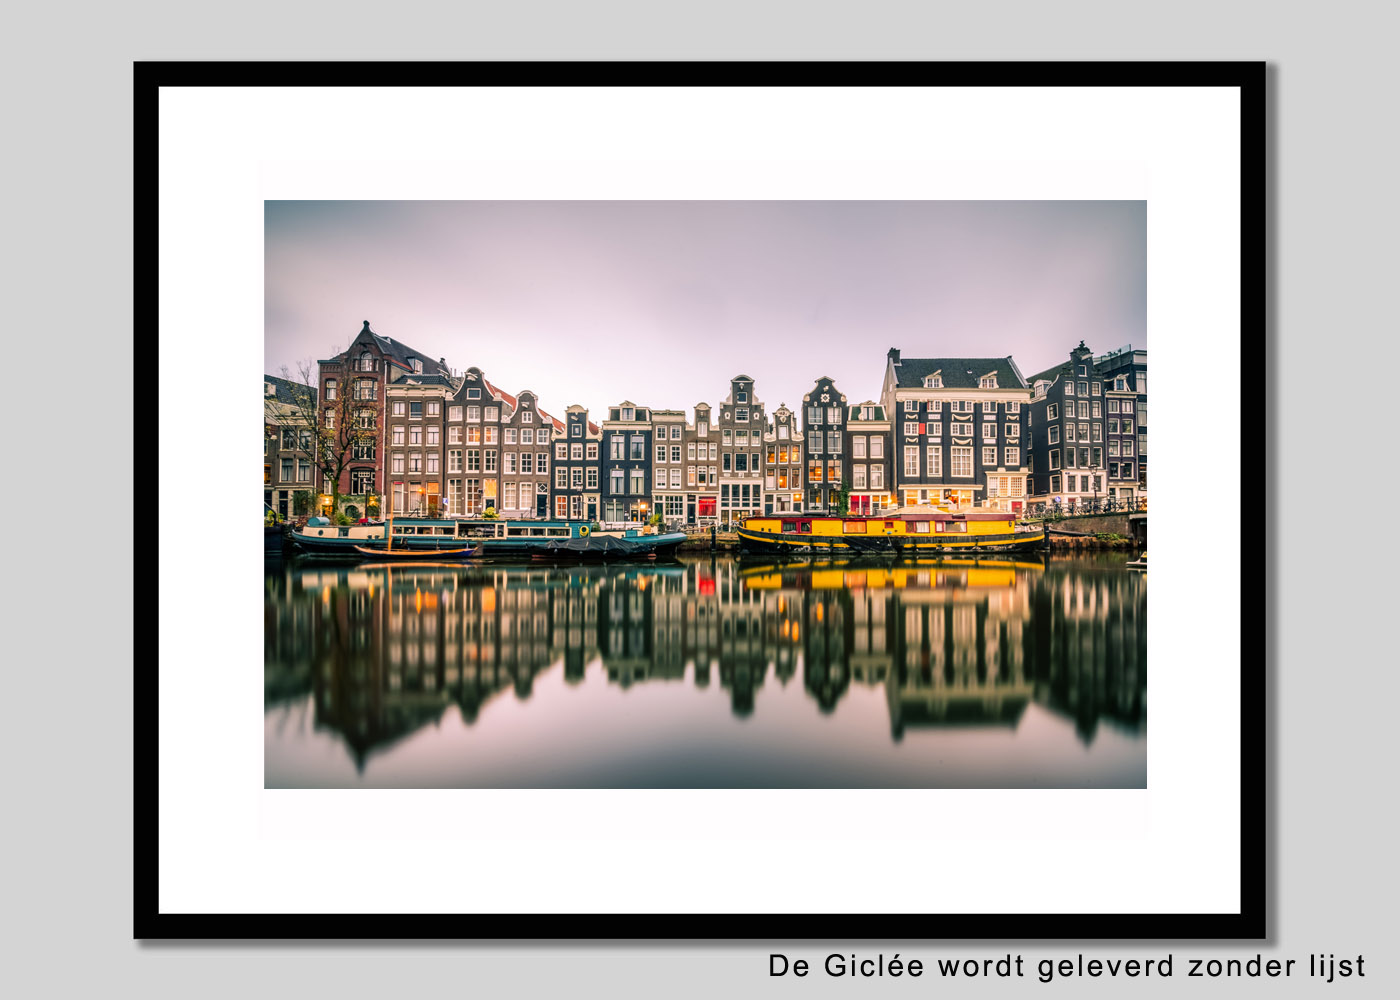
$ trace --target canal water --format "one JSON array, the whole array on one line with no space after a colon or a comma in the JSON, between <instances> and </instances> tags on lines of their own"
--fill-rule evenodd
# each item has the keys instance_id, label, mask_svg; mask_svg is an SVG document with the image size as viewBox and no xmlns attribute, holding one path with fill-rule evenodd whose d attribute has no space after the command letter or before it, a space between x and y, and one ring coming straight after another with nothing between
<instances>
[{"instance_id":1,"label":"canal water","mask_svg":"<svg viewBox=\"0 0 1400 1000\"><path fill-rule=\"evenodd\" d=\"M348 566L295 560L268 567L265 578L265 783L267 787L918 787L1146 787L1146 577L1114 554L1090 557L904 564L821 563L789 566L725 557L660 565L559 568L525 565Z\"/></svg>"}]
</instances>

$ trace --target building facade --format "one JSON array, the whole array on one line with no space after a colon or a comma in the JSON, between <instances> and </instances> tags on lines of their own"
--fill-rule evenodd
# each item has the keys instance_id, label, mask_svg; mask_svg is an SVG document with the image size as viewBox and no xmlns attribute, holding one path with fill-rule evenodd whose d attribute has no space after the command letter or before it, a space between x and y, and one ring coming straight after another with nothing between
<instances>
[{"instance_id":1,"label":"building facade","mask_svg":"<svg viewBox=\"0 0 1400 1000\"><path fill-rule=\"evenodd\" d=\"M1066 362L1036 374L1031 380L1033 397L1029 408L1032 461L1031 494L1038 501L1074 508L1085 501L1106 498L1106 466L1105 401L1102 381L1094 370L1092 353L1081 340Z\"/></svg>"},{"instance_id":2,"label":"building facade","mask_svg":"<svg viewBox=\"0 0 1400 1000\"><path fill-rule=\"evenodd\" d=\"M503 412L508 405L499 390L488 382L480 369L473 366L464 372L446 402L446 453L447 513L457 515L479 517L487 508L496 509L501 500L500 491L501 476L499 463Z\"/></svg>"},{"instance_id":3,"label":"building facade","mask_svg":"<svg viewBox=\"0 0 1400 1000\"><path fill-rule=\"evenodd\" d=\"M343 420L352 419L377 442L383 440L385 411L389 384L404 374L451 376L442 358L435 362L422 353L401 342L373 333L368 320L346 350L329 359L318 361L318 394L323 408L331 411L330 419ZM355 495L370 495L384 492L388 470L386 454L382 448L361 446L356 449L362 457L353 456L342 471L339 493ZM332 484L323 481L320 485L323 494L330 494Z\"/></svg>"},{"instance_id":4,"label":"building facade","mask_svg":"<svg viewBox=\"0 0 1400 1000\"><path fill-rule=\"evenodd\" d=\"M822 376L803 398L803 427L808 466L807 470L808 510L827 513L835 510L835 501L848 477L845 418L847 401L845 395L838 390L830 377Z\"/></svg>"},{"instance_id":5,"label":"building facade","mask_svg":"<svg viewBox=\"0 0 1400 1000\"><path fill-rule=\"evenodd\" d=\"M437 374L403 375L389 384L386 390L387 412L377 446L378 454L388 454L388 474L384 484L391 511L396 515L437 516L446 512L443 484L445 467L446 419L453 387L450 377ZM356 480L355 485L369 485L367 476L364 481ZM359 457L372 457L367 452Z\"/></svg>"},{"instance_id":6,"label":"building facade","mask_svg":"<svg viewBox=\"0 0 1400 1000\"><path fill-rule=\"evenodd\" d=\"M894 482L891 460L891 425L883 405L870 400L848 407L845 426L850 474L849 514L874 516L896 505L892 491Z\"/></svg>"},{"instance_id":7,"label":"building facade","mask_svg":"<svg viewBox=\"0 0 1400 1000\"><path fill-rule=\"evenodd\" d=\"M304 413L316 411L316 388L273 376L264 374L264 502L284 519L295 515L295 493L316 491L320 487L314 440L310 428L296 425L304 423Z\"/></svg>"},{"instance_id":8,"label":"building facade","mask_svg":"<svg viewBox=\"0 0 1400 1000\"><path fill-rule=\"evenodd\" d=\"M1018 513L1029 499L1067 504L1106 498L1141 504L1147 491L1146 351L1127 346L1097 357L1082 341L1064 362L1026 380L1012 358L903 358L898 348L889 350L879 398L852 405L830 376L818 378L795 412L781 406L769 417L750 376L736 375L720 405L695 404L693 422L680 410L656 410L627 401L611 407L601 425L590 423L585 407L571 406L562 420L549 416L529 389L512 396L491 383L477 367L461 374L394 339L376 334L367 321L346 350L320 362L311 392L316 425L361 430L336 484L324 479L315 452L316 433L289 429L270 408L265 423L264 496L271 508L292 517L298 491L320 496L322 508L333 488L347 498L384 497L383 512L479 516L490 508L507 518L562 518L639 523L658 513L667 524L735 525L747 516L788 512L833 513L844 494L854 515L937 506L985 506ZM290 408L295 383L265 375L264 390L268 406Z\"/></svg>"},{"instance_id":9,"label":"building facade","mask_svg":"<svg viewBox=\"0 0 1400 1000\"><path fill-rule=\"evenodd\" d=\"M557 519L597 521L601 511L601 432L599 427L589 422L587 409L577 404L567 408L562 421L562 433L557 434L554 440L552 514Z\"/></svg>"},{"instance_id":10,"label":"building facade","mask_svg":"<svg viewBox=\"0 0 1400 1000\"><path fill-rule=\"evenodd\" d=\"M694 408L694 420L686 427L686 523L694 525L717 525L719 518L719 436L711 418L711 409L707 403L697 403Z\"/></svg>"},{"instance_id":11,"label":"building facade","mask_svg":"<svg viewBox=\"0 0 1400 1000\"><path fill-rule=\"evenodd\" d=\"M639 406L629 400L609 407L609 419L603 422L601 428L603 448L602 469L602 484L603 522L611 523L644 521L651 514L650 503L652 464L652 433L650 408Z\"/></svg>"},{"instance_id":12,"label":"building facade","mask_svg":"<svg viewBox=\"0 0 1400 1000\"><path fill-rule=\"evenodd\" d=\"M530 518L547 518L550 514L551 464L553 444L553 420L538 407L537 397L531 390L523 390L518 395L502 394L503 408L500 429L500 485L497 512L502 517L513 519Z\"/></svg>"},{"instance_id":13,"label":"building facade","mask_svg":"<svg viewBox=\"0 0 1400 1000\"><path fill-rule=\"evenodd\" d=\"M730 393L719 409L719 514L721 525L736 526L746 517L761 514L764 508L761 458L766 421L763 404L755 397L753 379L743 374L732 378Z\"/></svg>"},{"instance_id":14,"label":"building facade","mask_svg":"<svg viewBox=\"0 0 1400 1000\"><path fill-rule=\"evenodd\" d=\"M666 525L677 525L684 523L686 515L685 456L685 441L687 426L684 412L679 410L651 410L653 460L652 473L652 513L660 513Z\"/></svg>"},{"instance_id":15,"label":"building facade","mask_svg":"<svg viewBox=\"0 0 1400 1000\"><path fill-rule=\"evenodd\" d=\"M1145 500L1147 491L1147 351L1128 345L1094 359L1094 369L1103 380L1106 397L1108 490L1118 500L1141 503Z\"/></svg>"},{"instance_id":16,"label":"building facade","mask_svg":"<svg viewBox=\"0 0 1400 1000\"><path fill-rule=\"evenodd\" d=\"M797 415L784 405L779 405L764 435L764 510L766 514L803 511L805 496L803 484L805 459L804 450L804 435L800 427Z\"/></svg>"},{"instance_id":17,"label":"building facade","mask_svg":"<svg viewBox=\"0 0 1400 1000\"><path fill-rule=\"evenodd\" d=\"M899 349L889 350L881 400L892 424L896 500L899 506L909 509L944 504L963 507L987 505L997 509L1019 512L1025 504L1029 471L1025 432L1026 406L1032 396L1012 357L902 359Z\"/></svg>"}]
</instances>

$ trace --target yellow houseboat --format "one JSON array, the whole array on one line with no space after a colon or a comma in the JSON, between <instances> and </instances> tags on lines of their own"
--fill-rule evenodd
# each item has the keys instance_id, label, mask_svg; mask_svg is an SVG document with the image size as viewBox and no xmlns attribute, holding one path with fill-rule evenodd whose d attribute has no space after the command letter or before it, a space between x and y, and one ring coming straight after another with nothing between
<instances>
[{"instance_id":1,"label":"yellow houseboat","mask_svg":"<svg viewBox=\"0 0 1400 1000\"><path fill-rule=\"evenodd\" d=\"M1019 530L1013 513L986 511L960 513L938 512L871 517L779 515L747 518L738 532L741 552L783 555L842 553L889 554L912 557L945 554L973 555L1038 549L1046 541L1043 527Z\"/></svg>"}]
</instances>

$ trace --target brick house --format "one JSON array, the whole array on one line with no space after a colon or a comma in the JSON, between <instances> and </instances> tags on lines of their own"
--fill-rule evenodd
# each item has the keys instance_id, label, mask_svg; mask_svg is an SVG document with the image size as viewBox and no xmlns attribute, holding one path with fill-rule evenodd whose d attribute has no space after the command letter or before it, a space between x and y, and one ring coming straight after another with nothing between
<instances>
[{"instance_id":1,"label":"brick house","mask_svg":"<svg viewBox=\"0 0 1400 1000\"><path fill-rule=\"evenodd\" d=\"M375 440L384 440L384 419L389 385L404 374L451 376L442 358L437 361L401 342L374 333L366 319L361 330L347 348L335 357L318 361L318 386L321 405L344 411L342 401L347 393L353 405L353 418L367 429L373 429ZM383 491L387 477L386 454L382 448L362 448L342 472L339 490L342 494L375 494ZM323 494L330 493L332 484L324 480L318 485Z\"/></svg>"}]
</instances>

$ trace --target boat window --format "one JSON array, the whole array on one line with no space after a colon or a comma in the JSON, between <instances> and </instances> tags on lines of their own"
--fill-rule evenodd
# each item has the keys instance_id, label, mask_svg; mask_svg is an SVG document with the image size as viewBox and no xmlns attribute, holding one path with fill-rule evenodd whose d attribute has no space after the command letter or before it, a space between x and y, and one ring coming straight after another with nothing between
<instances>
[{"instance_id":1,"label":"boat window","mask_svg":"<svg viewBox=\"0 0 1400 1000\"><path fill-rule=\"evenodd\" d=\"M803 521L800 525L800 533L812 533L812 525L810 521Z\"/></svg>"},{"instance_id":2,"label":"boat window","mask_svg":"<svg viewBox=\"0 0 1400 1000\"><path fill-rule=\"evenodd\" d=\"M967 533L967 523L964 521L942 522L937 522L937 531L955 533Z\"/></svg>"},{"instance_id":3,"label":"boat window","mask_svg":"<svg viewBox=\"0 0 1400 1000\"><path fill-rule=\"evenodd\" d=\"M507 531L507 535L512 536L516 536L527 535L529 529L522 527L518 528L509 528Z\"/></svg>"},{"instance_id":4,"label":"boat window","mask_svg":"<svg viewBox=\"0 0 1400 1000\"><path fill-rule=\"evenodd\" d=\"M843 533L866 533L866 522L862 521L845 521L843 524Z\"/></svg>"},{"instance_id":5,"label":"boat window","mask_svg":"<svg viewBox=\"0 0 1400 1000\"><path fill-rule=\"evenodd\" d=\"M797 522L793 521L782 522L782 532L788 533L797 531Z\"/></svg>"},{"instance_id":6,"label":"boat window","mask_svg":"<svg viewBox=\"0 0 1400 1000\"><path fill-rule=\"evenodd\" d=\"M569 534L569 529L565 528L551 528L547 530L547 534L551 536L560 536L567 537Z\"/></svg>"},{"instance_id":7,"label":"boat window","mask_svg":"<svg viewBox=\"0 0 1400 1000\"><path fill-rule=\"evenodd\" d=\"M339 537L349 537L349 527L341 527L339 530Z\"/></svg>"},{"instance_id":8,"label":"boat window","mask_svg":"<svg viewBox=\"0 0 1400 1000\"><path fill-rule=\"evenodd\" d=\"M545 534L544 529L540 528L531 528L528 533L532 536L542 536Z\"/></svg>"},{"instance_id":9,"label":"boat window","mask_svg":"<svg viewBox=\"0 0 1400 1000\"><path fill-rule=\"evenodd\" d=\"M913 528L915 533L930 533L930 522L926 521L919 521L917 522L913 522Z\"/></svg>"},{"instance_id":10,"label":"boat window","mask_svg":"<svg viewBox=\"0 0 1400 1000\"><path fill-rule=\"evenodd\" d=\"M884 522L884 527L887 532L894 530L895 525L894 521L888 520Z\"/></svg>"}]
</instances>

